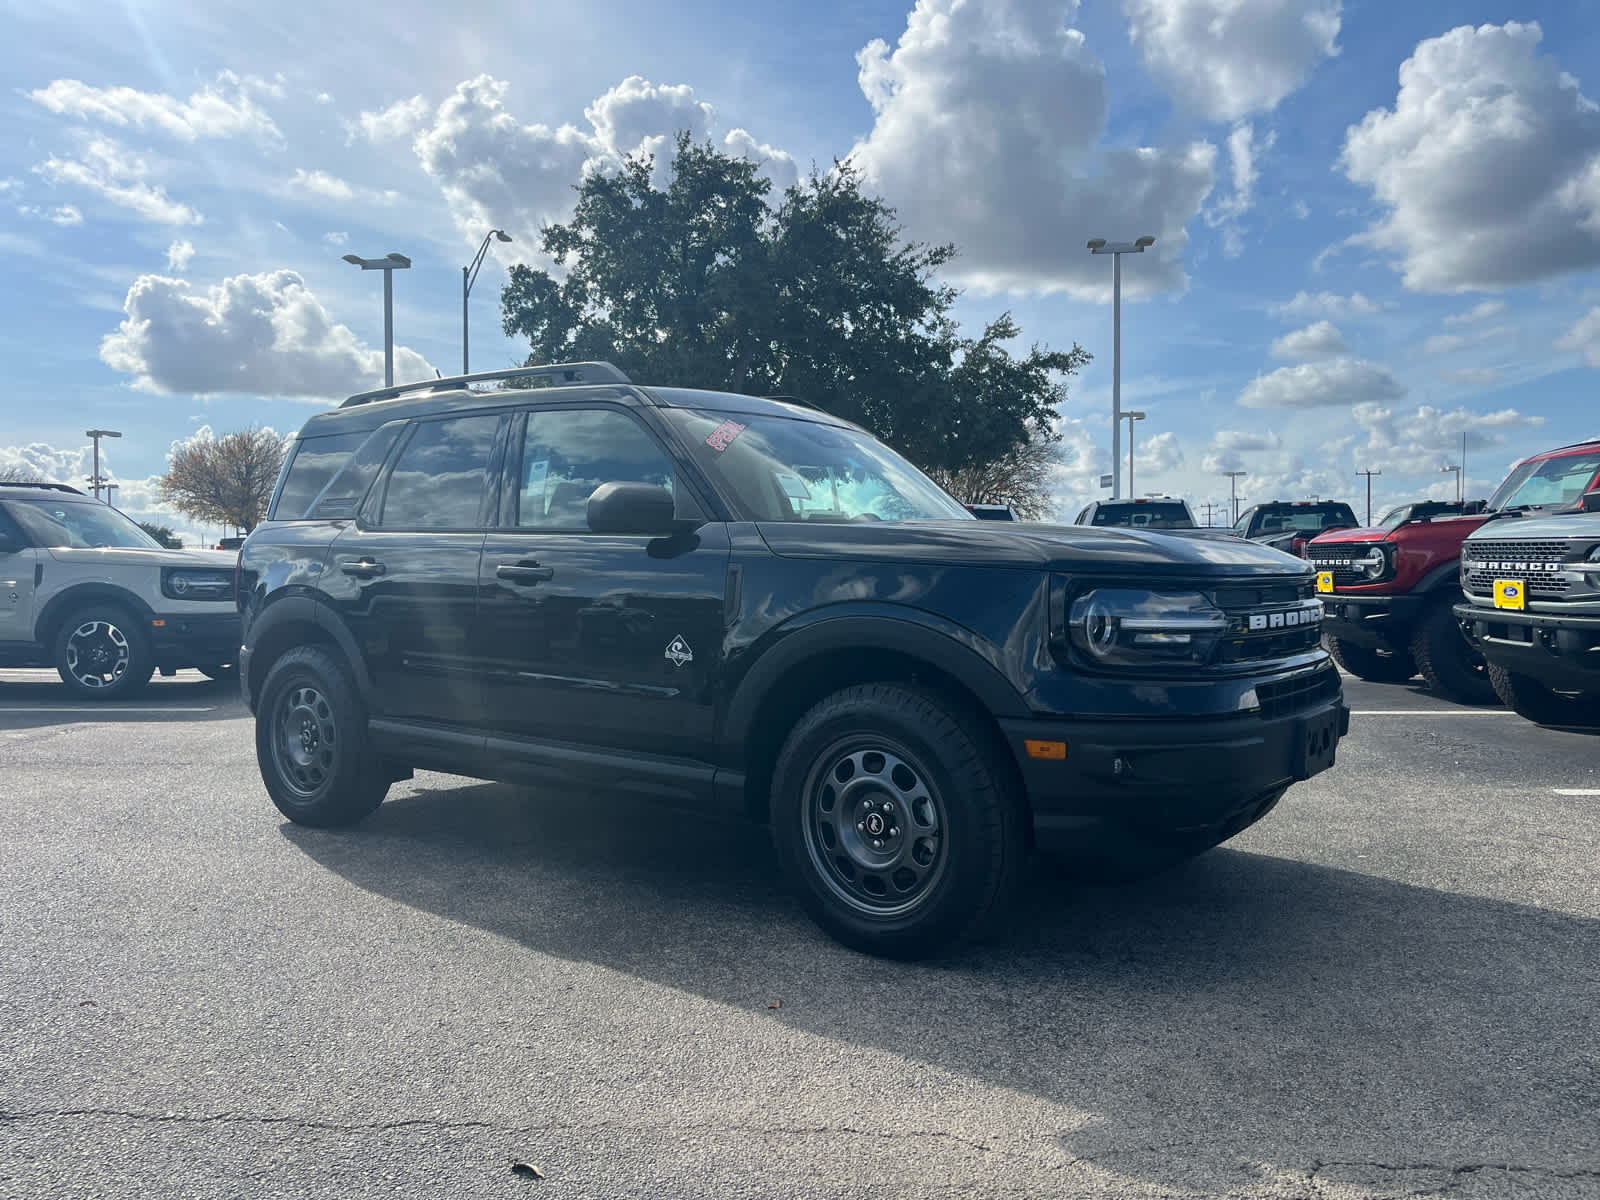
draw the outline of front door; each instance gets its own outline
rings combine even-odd
[[[503,527],[490,531],[483,548],[477,625],[489,689],[491,724],[516,736],[709,761],[712,731],[711,685],[720,653],[729,549],[724,525],[710,522],[689,535],[667,538],[592,533],[587,526],[587,499],[602,482],[652,482],[673,491],[680,517],[698,511],[660,443],[636,416],[624,408],[598,407],[532,409],[519,443],[509,453],[507,477],[515,482],[516,498],[502,509]]]

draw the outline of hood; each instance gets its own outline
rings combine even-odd
[[[1223,529],[1145,531],[1131,528],[951,520],[945,521],[824,523],[818,522],[763,522],[757,527],[773,552],[782,557],[1003,567],[1017,569],[1102,573],[1154,569],[1215,576],[1311,574],[1306,561],[1238,537]]]
[[[126,548],[106,547],[92,548],[54,547],[47,549],[52,558],[65,563],[93,564],[105,567],[150,565],[157,566],[184,566],[233,569],[237,560],[236,553],[210,550],[188,550],[152,548]]]
[[[1439,516],[1423,521],[1411,521],[1391,529],[1376,527],[1349,528],[1331,531],[1318,535],[1311,543],[1318,546],[1336,543],[1364,543],[1405,540],[1408,533],[1426,530],[1437,534],[1451,532],[1458,538],[1465,538],[1470,532],[1488,519],[1486,514]]]
[[[1504,518],[1488,524],[1471,536],[1471,541],[1497,540],[1544,540],[1587,537],[1600,539],[1600,513],[1574,512],[1560,515],[1528,518]]]

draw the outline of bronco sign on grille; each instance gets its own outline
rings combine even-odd
[[[1466,544],[1464,557],[1463,586],[1469,593],[1488,595],[1492,593],[1496,580],[1509,578],[1524,581],[1530,597],[1560,598],[1571,586],[1565,574],[1569,568],[1565,560],[1571,548],[1565,541],[1550,540],[1530,541],[1489,541]]]

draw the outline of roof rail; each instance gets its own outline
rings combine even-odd
[[[609,362],[592,361],[520,367],[425,380],[382,388],[353,395],[343,402],[340,407],[350,407],[393,398],[408,394],[421,394],[465,388],[469,383],[528,378],[547,378],[553,386],[570,386],[601,383],[632,383],[627,375]]]
[[[52,482],[22,481],[0,481],[0,487],[14,487],[35,488],[62,491],[78,495],[86,494],[79,489],[67,484]]]

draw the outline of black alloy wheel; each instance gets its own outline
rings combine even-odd
[[[81,609],[69,615],[59,628],[55,641],[54,660],[60,678],[77,696],[101,700],[122,699],[145,687],[154,671],[154,662],[148,638],[141,626],[122,609],[107,606]]]

